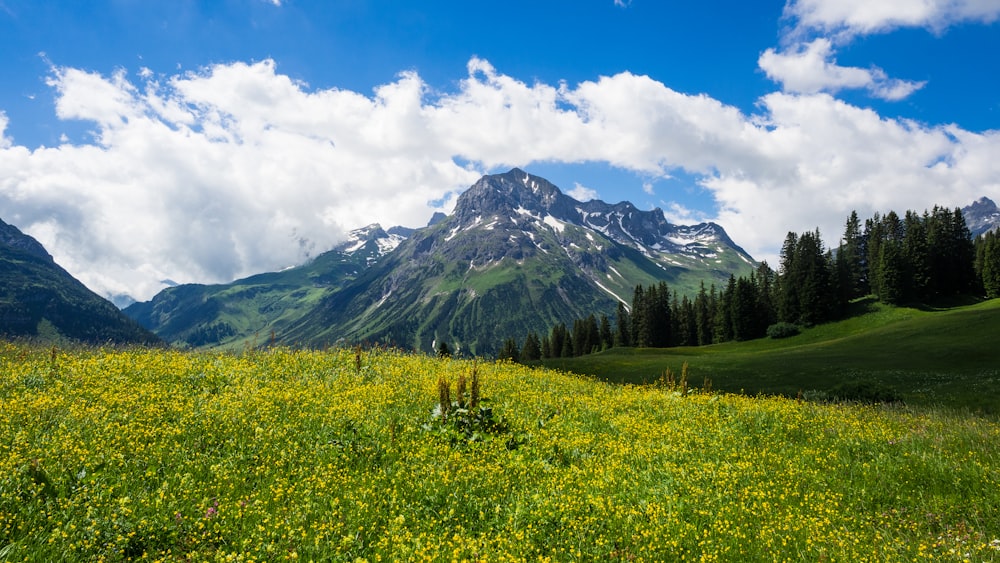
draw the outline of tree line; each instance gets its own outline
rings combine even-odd
[[[736,340],[787,336],[807,327],[844,317],[852,300],[870,295],[887,304],[919,303],[955,295],[976,294],[1000,298],[1000,235],[993,231],[973,239],[959,207],[952,210],[937,206],[921,214],[909,210],[901,217],[892,211],[884,215],[876,213],[862,224],[856,212],[852,212],[845,223],[845,231],[836,248],[825,247],[819,231],[787,234],[782,246],[778,272],[762,261],[748,276],[731,276],[723,287],[702,284],[694,298],[673,291],[666,282],[635,287],[630,307],[620,302],[613,322],[605,314],[574,320],[571,330],[562,322],[545,335],[529,334],[521,346],[515,339],[507,338],[498,357],[519,361],[578,356],[616,346],[635,347],[697,346]]]

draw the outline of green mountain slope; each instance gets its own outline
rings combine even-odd
[[[337,292],[375,262],[388,247],[398,243],[399,237],[388,234],[375,224],[354,232],[354,237],[344,244],[304,265],[279,272],[260,274],[226,284],[210,285],[186,284],[163,290],[150,301],[131,304],[124,312],[172,344],[183,347],[204,347],[239,348],[264,344],[310,311],[325,297]]]
[[[732,392],[779,394],[794,396],[800,391],[829,390],[843,383],[866,382],[895,389],[908,403],[964,406],[1000,414],[1000,347],[996,344],[1000,330],[1000,299],[978,304],[936,310],[893,307],[869,302],[858,304],[865,312],[846,320],[805,330],[799,336],[778,340],[767,339],[694,348],[655,349],[618,349],[579,358],[547,361],[548,365],[617,382],[641,383],[655,381],[668,367],[678,374],[684,361],[689,364],[693,384],[700,386],[706,377],[711,379],[714,388]]]
[[[125,344],[133,343],[152,344],[159,342],[158,338],[121,313],[113,304],[94,293],[55,263],[52,258],[39,243],[12,226],[0,221],[0,337],[21,337],[50,341],[70,340],[96,344],[110,343]]]

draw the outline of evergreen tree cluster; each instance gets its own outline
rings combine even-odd
[[[723,288],[701,286],[694,299],[670,289],[666,282],[635,288],[631,308],[620,302],[614,324],[605,316],[575,320],[571,331],[563,324],[556,325],[547,336],[528,335],[522,348],[511,338],[505,344],[500,357],[523,361],[583,355],[615,346],[636,347],[698,346],[729,341],[785,336],[795,333],[798,326],[811,326],[843,317],[851,300],[871,294],[887,304],[922,302],[946,296],[981,292],[988,297],[1000,297],[1000,234],[991,231],[973,241],[960,209],[934,208],[921,214],[909,211],[901,218],[892,211],[883,216],[877,213],[862,225],[856,212],[852,212],[846,222],[844,234],[836,250],[826,248],[818,230],[799,234],[789,232],[781,248],[779,272],[763,261],[749,276],[731,277]]]
[[[990,231],[977,237],[975,243],[975,259],[974,268],[977,279],[981,285],[984,295],[988,298],[995,298],[1000,297],[1000,231]]]
[[[526,362],[563,357],[575,357],[607,349],[617,344],[614,339],[610,321],[606,315],[601,315],[599,320],[593,314],[586,318],[574,320],[571,331],[563,322],[554,326],[548,335],[539,336],[534,332],[529,333],[525,339],[523,346],[519,347],[517,341],[511,337],[506,340],[498,355],[499,359]]]
[[[909,210],[902,219],[894,211],[882,216],[876,215],[865,222],[865,228],[858,245],[858,257],[859,269],[850,271],[848,275],[857,280],[860,294],[874,294],[881,301],[892,304],[926,301],[941,297],[975,292],[983,284],[977,279],[974,267],[976,255],[975,245],[960,209],[949,210],[936,206],[931,211],[918,214]]]

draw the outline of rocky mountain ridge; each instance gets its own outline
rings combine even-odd
[[[962,208],[962,212],[968,227],[973,237],[1000,228],[1000,208],[989,198],[984,196],[968,206]]]
[[[260,275],[217,286],[192,285],[166,289],[149,302],[132,305],[125,311],[168,341],[185,346],[243,346],[268,340],[319,347],[339,342],[383,342],[426,351],[443,339],[459,350],[487,352],[499,345],[498,335],[517,337],[592,313],[613,313],[620,301],[629,302],[634,285],[667,281],[682,292],[693,292],[702,279],[720,284],[732,273],[746,272],[755,262],[728,238],[722,228],[710,223],[686,227],[671,225],[659,210],[641,211],[629,203],[580,202],[564,194],[548,181],[515,168],[504,174],[485,176],[461,195],[451,216],[436,215],[425,228],[415,229],[370,225],[352,231],[344,242],[307,264],[281,272]]]

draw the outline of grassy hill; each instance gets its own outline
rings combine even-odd
[[[285,350],[229,355],[153,350],[57,352],[0,344],[0,561],[292,561],[533,560],[542,561],[831,561],[1000,560],[1000,426],[981,417],[940,410],[824,405],[786,399],[675,392],[663,388],[613,385],[578,376],[508,364],[480,364],[387,352],[292,352]],[[434,417],[442,379],[456,400],[462,375],[470,392],[475,372],[483,408]]]
[[[153,350],[53,352],[0,344],[0,561],[212,560],[216,561],[365,560],[837,561],[1000,560],[1000,425],[974,415],[929,410],[802,403],[787,399],[672,392],[664,388],[613,385],[586,378],[510,364],[484,364],[386,352],[292,352],[285,350],[229,355]],[[443,379],[456,399],[461,375],[470,390],[474,372],[484,409],[433,416]]]
[[[692,348],[656,349],[614,349],[590,356],[547,361],[552,367],[593,375],[612,382],[638,383],[656,380],[668,368],[678,374],[684,362],[689,364],[692,383],[701,386],[705,377],[710,378],[714,388],[732,392],[796,395],[799,391],[826,391],[842,383],[866,382],[895,389],[907,403],[928,405],[941,404],[1000,414],[1000,299],[975,304],[935,309],[896,308],[869,301],[855,304],[858,314],[846,320],[815,327],[787,339],[765,339]]]

